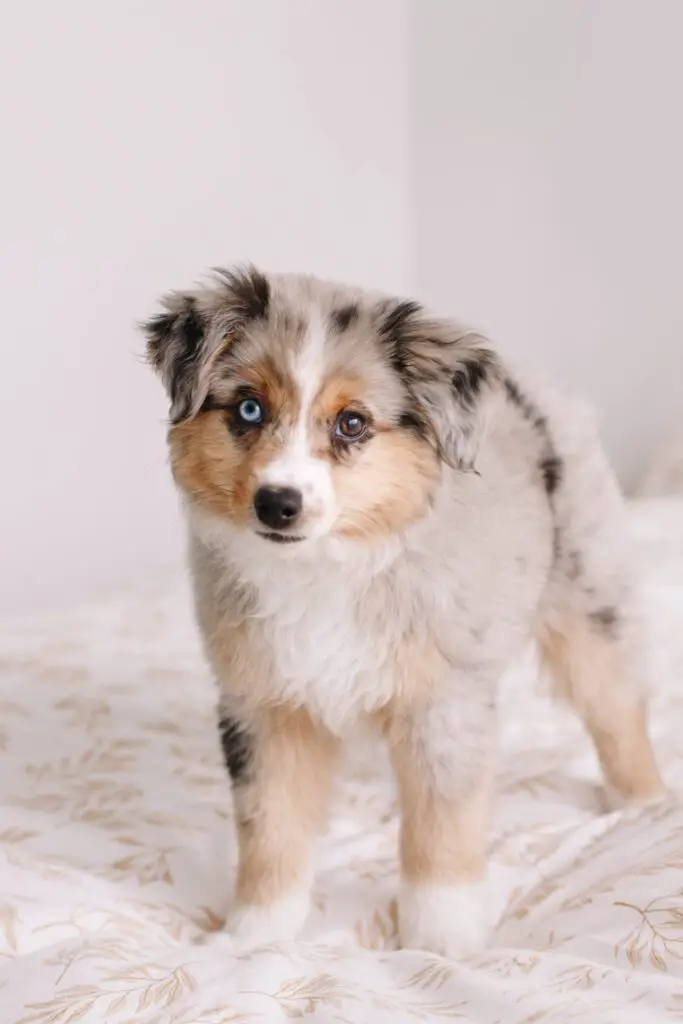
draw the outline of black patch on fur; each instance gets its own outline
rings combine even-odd
[[[193,301],[188,304],[188,309],[184,316],[180,316],[176,329],[183,342],[183,347],[175,362],[173,374],[169,384],[172,403],[176,402],[185,391],[189,396],[192,381],[198,368],[205,330],[205,324]]]
[[[406,409],[401,413],[398,424],[400,428],[413,432],[417,436],[424,439],[429,433],[428,427],[424,420],[417,411]]]
[[[159,368],[163,360],[163,352],[164,344],[170,337],[178,314],[162,313],[154,316],[140,325],[145,333],[147,340],[147,352],[149,360],[155,368]]]
[[[547,418],[529,398],[523,394],[516,383],[509,378],[505,378],[504,384],[507,395],[509,399],[520,411],[524,417],[539,433],[549,440],[549,432]]]
[[[526,402],[519,388],[515,382],[508,377],[506,377],[504,381],[504,385],[507,395],[511,402],[523,411],[526,409]]]
[[[555,493],[561,482],[563,465],[562,461],[557,455],[553,454],[547,456],[540,461],[539,466],[542,476],[546,492],[550,497]]]
[[[194,298],[187,296],[183,307],[176,311],[156,315],[142,325],[147,338],[148,358],[158,370],[164,365],[166,346],[173,346],[173,359],[169,374],[168,387],[172,405],[184,398],[181,414],[175,418],[176,422],[184,416],[189,405],[193,379],[198,367],[207,323],[197,308]]]
[[[142,324],[148,343],[148,354],[151,361],[157,367],[163,363],[165,345],[174,337],[182,342],[180,357],[183,362],[190,362],[199,351],[206,325],[196,307],[194,299],[187,297],[184,308],[178,311],[158,314]]]
[[[205,324],[193,301],[189,306],[183,324],[183,329],[186,343],[190,352],[196,353],[202,341],[205,330]]]
[[[387,339],[397,342],[402,340],[405,329],[421,311],[422,307],[417,302],[410,300],[404,300],[390,306],[386,309],[385,314],[379,326],[379,333]]]
[[[345,331],[359,319],[359,309],[357,303],[350,303],[332,311],[330,315],[330,322],[333,329],[340,333]]]
[[[521,391],[517,384],[509,378],[505,378],[504,386],[509,399],[520,411],[526,420],[541,434],[545,437],[549,437],[547,420],[534,403],[526,396]]]
[[[252,265],[234,270],[227,270],[221,269],[216,272],[230,293],[236,315],[243,324],[262,319],[267,319],[269,313],[270,297],[270,285],[266,277]]]
[[[229,407],[225,400],[220,400],[211,394],[209,393],[203,402],[199,411],[201,413],[216,411],[228,412],[227,411]]]
[[[515,382],[507,376],[504,381],[504,386],[509,399],[518,407],[523,410],[525,410],[526,402],[519,388]]]
[[[233,783],[237,784],[243,781],[252,759],[252,740],[249,734],[237,720],[224,714],[219,721],[219,731],[225,763]]]
[[[545,418],[531,400],[527,396],[523,394],[518,385],[511,379],[507,377],[504,382],[506,393],[509,399],[520,411],[526,420],[537,428],[541,433],[547,428],[547,423]]]
[[[555,451],[547,420],[532,400],[522,392],[518,385],[511,378],[507,377],[504,382],[505,391],[509,400],[517,407],[524,418],[535,430],[543,443],[543,452],[539,464],[539,468],[545,489],[549,499],[554,495],[562,482],[563,468],[563,462]]]
[[[538,465],[541,479],[552,511],[554,516],[554,497],[562,482],[563,474],[563,461],[556,453],[551,432],[546,417],[529,397],[525,395],[514,380],[506,376],[504,383],[506,394],[509,400],[536,432],[541,443],[541,455]],[[553,523],[553,561],[556,566],[562,557],[562,539],[558,523]]]
[[[588,617],[595,626],[602,632],[609,636],[614,636],[619,619],[618,613],[614,607],[610,606],[606,606],[602,608],[590,613]]]
[[[454,392],[459,402],[466,408],[473,408],[480,393],[484,382],[487,377],[487,365],[485,359],[468,359],[463,361],[453,375],[451,383]]]
[[[403,346],[406,336],[407,328],[421,311],[422,307],[416,301],[407,300],[394,303],[384,303],[381,308],[381,318],[377,328],[381,339],[388,345],[392,366],[400,376],[405,378],[407,371],[406,355]]]

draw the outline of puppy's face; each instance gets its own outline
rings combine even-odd
[[[166,382],[172,401],[169,441],[174,478],[191,505],[262,537],[265,543],[292,545],[329,534],[363,541],[402,530],[427,510],[445,459],[463,469],[471,465],[476,428],[474,413],[496,371],[494,356],[476,339],[451,325],[425,320],[416,304],[380,298],[305,277],[262,275],[253,270],[221,273],[214,287],[167,298],[165,312],[145,325],[150,357]]]

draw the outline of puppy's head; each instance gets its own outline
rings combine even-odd
[[[481,338],[452,323],[428,318],[416,303],[389,299],[301,276],[265,275],[252,268],[217,272],[210,286],[165,298],[162,312],[144,324],[149,358],[165,383],[171,400],[169,441],[174,478],[191,505],[263,537],[264,541],[290,545],[329,534],[363,540],[400,531],[426,511],[445,462],[463,472],[472,468],[481,432],[487,394],[496,386],[500,375],[497,359]]]

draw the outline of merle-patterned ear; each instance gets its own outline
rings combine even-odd
[[[170,418],[174,424],[190,415],[194,404],[195,388],[209,324],[207,316],[199,311],[195,295],[179,292],[170,294],[162,299],[164,310],[141,325],[147,340],[147,358],[160,376],[168,392],[171,401]]]
[[[472,470],[486,424],[490,399],[502,382],[503,366],[485,338],[450,321],[428,318],[416,302],[400,302],[384,305],[379,331],[390,346],[392,359],[417,407],[427,423],[441,457],[457,469]]]
[[[236,335],[240,328],[255,320],[267,317],[270,291],[267,278],[252,266],[231,270],[215,269],[213,283],[193,292],[173,292],[162,299],[163,311],[140,325],[147,340],[147,357],[164,382],[171,400],[170,419],[174,423],[195,415],[200,408],[210,388],[212,367],[216,364],[216,357]]]

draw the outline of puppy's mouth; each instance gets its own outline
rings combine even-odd
[[[301,536],[289,535],[272,532],[265,532],[257,531],[257,535],[274,543],[283,544],[290,544],[303,541],[305,538]]]

